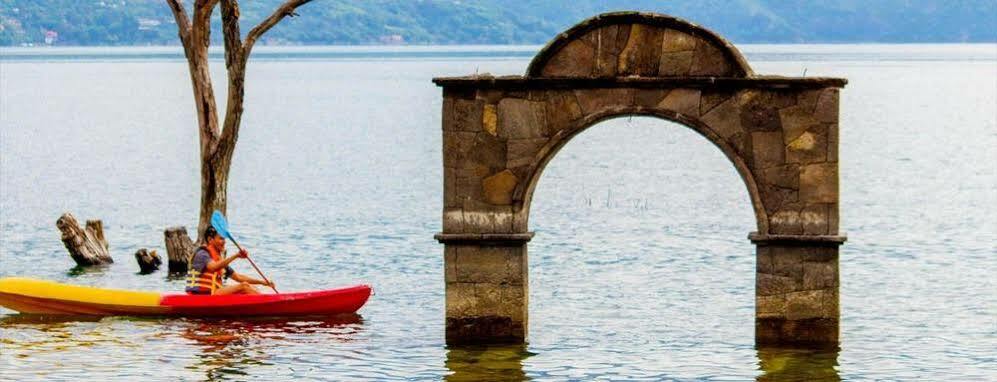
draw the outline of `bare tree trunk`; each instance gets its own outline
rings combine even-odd
[[[193,6],[193,16],[188,16],[182,0],[166,0],[174,16],[178,28],[178,32],[188,64],[198,120],[201,161],[201,205],[196,236],[198,243],[202,241],[203,232],[210,223],[210,217],[215,209],[227,213],[227,183],[231,162],[239,132],[243,110],[245,70],[249,55],[256,41],[274,26],[286,17],[296,15],[294,10],[312,0],[287,0],[268,17],[251,29],[243,41],[239,26],[240,11],[238,0],[195,0]],[[228,77],[227,105],[223,126],[219,126],[217,106],[212,87],[208,62],[208,47],[210,43],[211,14],[220,1],[225,52],[225,60]]]
[[[57,227],[61,232],[61,238],[71,257],[79,266],[87,266],[113,263],[102,228],[101,220],[87,220],[85,229],[81,228],[73,215],[65,212],[56,222]]]
[[[187,271],[190,259],[193,255],[196,248],[194,244],[189,237],[185,227],[179,226],[167,228],[164,232],[164,237],[168,260],[168,273],[182,273]]]
[[[134,254],[140,268],[140,273],[145,274],[151,273],[158,269],[162,262],[155,250],[149,251],[145,248],[141,248]]]

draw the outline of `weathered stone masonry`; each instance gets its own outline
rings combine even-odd
[[[604,14],[585,21],[558,36],[535,57],[525,76],[496,77],[478,76],[433,79],[443,90],[444,201],[443,232],[436,236],[445,246],[447,341],[451,343],[524,341],[528,326],[527,244],[532,235],[527,227],[532,194],[546,164],[575,135],[602,120],[629,115],[653,116],[687,125],[717,146],[730,160],[746,184],[758,227],[749,237],[757,245],[756,342],[824,346],[838,342],[838,246],[846,239],[838,233],[838,96],[846,80],[834,78],[793,78],[755,75],[737,49],[712,32],[679,19],[655,14],[629,12]]]

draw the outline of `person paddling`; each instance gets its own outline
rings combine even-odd
[[[225,240],[214,228],[210,226],[205,229],[204,238],[205,242],[203,246],[199,247],[191,259],[188,270],[188,282],[185,290],[188,294],[203,295],[259,294],[260,293],[252,284],[274,287],[273,282],[256,279],[236,272],[228,265],[238,258],[248,258],[248,253],[244,250],[240,250],[237,255],[226,258],[221,257],[225,247]],[[224,278],[230,278],[239,284],[224,286]]]

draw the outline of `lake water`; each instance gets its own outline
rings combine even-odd
[[[431,77],[474,73],[521,74],[538,47],[259,48],[249,66],[245,115],[229,184],[229,220],[236,235],[283,292],[370,283],[376,293],[357,316],[305,321],[102,318],[66,320],[22,316],[0,308],[0,379],[5,380],[511,380],[997,380],[997,49],[997,44],[977,45],[742,45],[756,73],[848,77],[841,99],[841,228],[850,238],[841,249],[841,350],[820,352],[754,347],[754,247],[745,237],[755,226],[747,192],[731,163],[707,141],[682,125],[644,117],[607,120],[579,135],[550,163],[535,193],[530,227],[537,235],[530,245],[530,328],[527,346],[447,347],[444,342],[443,247],[431,238],[440,229],[442,197],[441,91],[430,82]],[[94,286],[179,292],[184,283],[161,272],[140,276],[132,254],[141,247],[157,249],[164,256],[162,230],[172,225],[196,226],[199,182],[196,124],[187,69],[176,48],[0,49],[0,276],[26,276]],[[115,264],[102,269],[75,270],[53,223],[65,211],[81,219],[102,218]],[[224,85],[222,63],[215,61],[215,83]],[[251,274],[253,268],[237,261],[236,270]]]

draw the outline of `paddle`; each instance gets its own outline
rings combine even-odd
[[[228,228],[228,222],[219,210],[215,210],[212,215],[211,220],[211,224],[220,235],[232,241],[241,252],[242,248],[231,234]],[[263,279],[266,282],[271,285],[271,289],[273,289],[276,294],[280,294],[257,266],[253,260],[247,256],[246,258]]]

